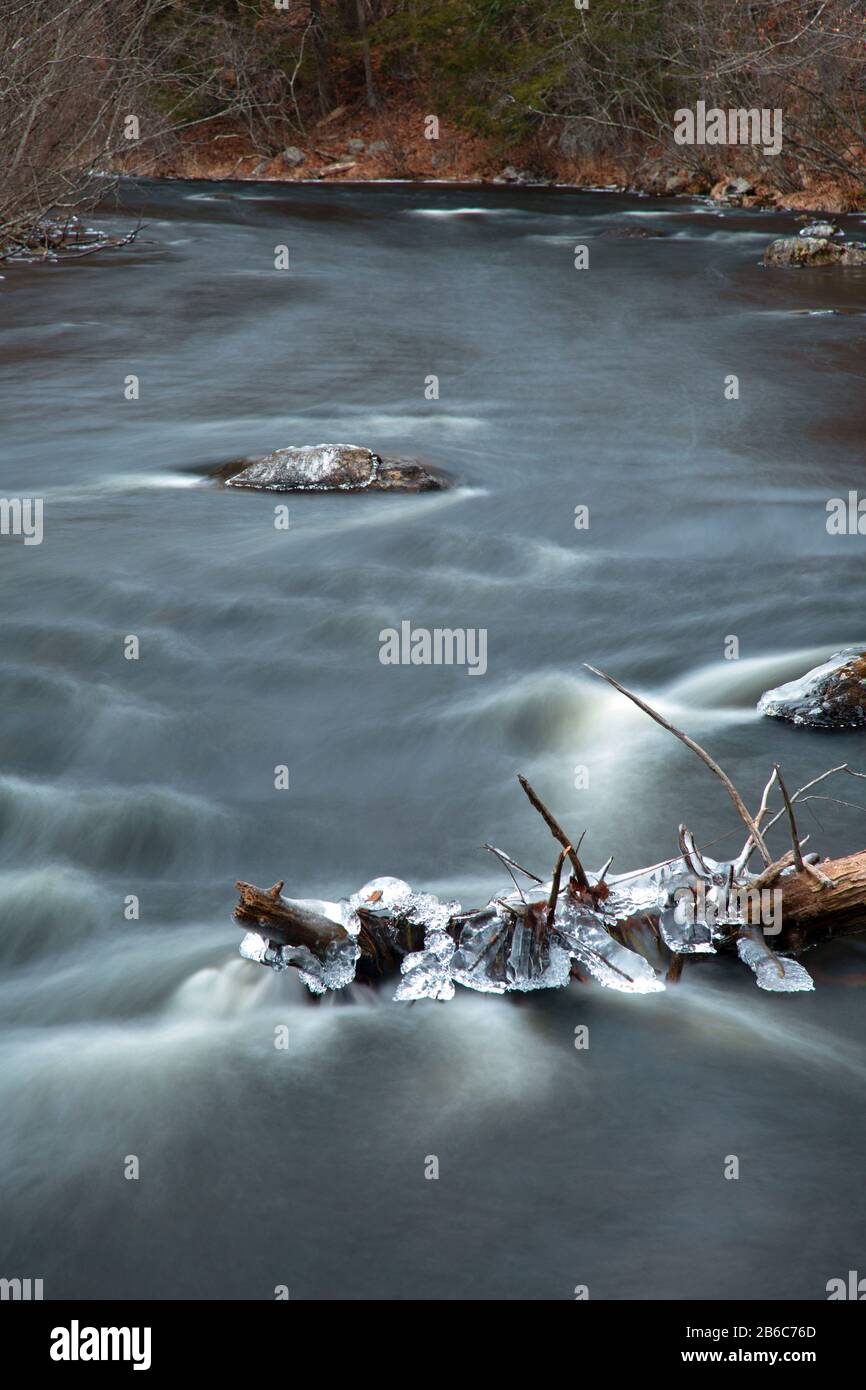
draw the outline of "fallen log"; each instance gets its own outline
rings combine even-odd
[[[768,939],[773,952],[799,956],[831,940],[866,931],[866,850],[836,860],[822,861],[822,869],[833,879],[833,886],[826,889],[804,872],[787,873],[777,882],[781,893],[781,933]],[[233,916],[238,924],[265,938],[273,946],[305,947],[323,963],[334,943],[350,940],[350,933],[338,924],[305,908],[301,902],[273,897],[273,890],[262,890],[238,881],[240,900]],[[408,924],[398,916],[372,919],[360,908],[361,928],[357,938],[360,949],[356,979],[369,984],[398,975],[403,959],[414,950],[423,950],[422,934],[417,924]],[[666,962],[666,979],[678,979],[686,956],[670,951],[659,939],[659,913],[646,912],[638,927],[656,938],[659,957]],[[479,909],[459,914],[449,921],[447,931],[456,944],[462,926],[486,909]],[[745,924],[761,927],[760,909],[751,905],[745,916]],[[626,929],[620,933],[623,944],[633,943],[633,932]],[[545,902],[547,931],[553,924],[549,902]],[[721,948],[736,945],[737,932],[732,932]]]
[[[808,874],[797,873],[782,879],[782,911],[783,929],[780,942],[786,950],[799,954],[829,940],[866,930],[866,850],[839,859],[821,861],[821,870],[831,881],[831,886],[823,886]]]
[[[752,969],[761,988],[786,991],[812,989],[812,980],[795,958],[830,940],[866,930],[866,850],[816,866],[817,854],[803,855],[793,807],[816,783],[836,772],[853,772],[845,765],[827,771],[790,795],[776,765],[753,818],[727,774],[703,749],[615,680],[595,671],[693,750],[724,784],[748,831],[746,843],[737,859],[718,862],[703,854],[685,825],[679,829],[680,855],[648,869],[607,878],[610,860],[598,874],[586,872],[569,835],[523,776],[518,780],[561,848],[548,883],[493,846],[486,845],[507,868],[514,887],[482,907],[465,912],[457,903],[444,904],[396,879],[378,878],[339,904],[284,898],[282,881],[265,891],[239,880],[235,921],[247,931],[240,951],[246,958],[279,970],[295,965],[309,988],[318,994],[356,980],[371,983],[401,975],[396,998],[451,998],[455,984],[493,993],[560,986],[575,978],[630,992],[647,994],[679,979],[685,961],[733,952]],[[793,847],[773,862],[763,836],[783,816],[787,817]],[[761,872],[752,875],[747,862],[757,848],[765,862]],[[771,814],[769,795],[777,785],[784,805]],[[560,887],[565,861],[572,865],[568,882]],[[529,880],[522,888],[517,873]]]

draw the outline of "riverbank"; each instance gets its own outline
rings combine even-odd
[[[866,190],[852,180],[836,179],[802,170],[801,188],[776,187],[764,174],[757,175],[740,150],[728,161],[719,156],[710,174],[697,174],[653,146],[614,154],[583,152],[569,126],[541,131],[517,146],[506,146],[497,138],[485,138],[444,119],[437,122],[435,138],[429,138],[431,118],[421,107],[405,106],[374,112],[356,104],[338,107],[315,126],[308,127],[277,153],[255,147],[248,134],[221,121],[206,122],[178,135],[169,145],[153,153],[144,143],[114,165],[116,172],[177,179],[228,179],[285,182],[329,181],[355,183],[403,180],[467,184],[557,185],[579,189],[604,188],[653,196],[709,196],[719,203],[836,215],[866,208]]]

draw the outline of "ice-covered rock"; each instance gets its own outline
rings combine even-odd
[[[841,234],[833,223],[826,222],[815,222],[807,225],[800,229],[799,234],[800,238],[830,238]]]
[[[444,489],[447,485],[444,476],[434,472],[415,460],[399,458],[385,458],[362,446],[342,444],[322,444],[281,448],[263,457],[238,461],[221,467],[214,474],[231,487],[275,491],[351,492],[366,491],[408,491],[415,492]]]
[[[834,654],[826,662],[794,680],[764,693],[757,704],[758,711],[767,716],[789,720],[795,724],[815,728],[838,729],[866,726],[866,648],[848,648]]]

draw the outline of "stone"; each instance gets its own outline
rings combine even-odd
[[[848,648],[834,654],[824,663],[797,679],[764,693],[760,698],[757,708],[760,713],[769,717],[784,719],[801,726],[826,729],[847,729],[866,726],[866,648]]]
[[[287,146],[282,153],[282,158],[285,163],[292,167],[300,166],[306,162],[306,155],[296,146]]]
[[[664,237],[667,233],[655,228],[648,228],[641,226],[623,226],[604,230],[599,235],[600,239],[617,240],[635,240],[656,239]]]
[[[842,243],[825,238],[800,236],[776,239],[764,251],[764,264],[771,266],[815,266],[836,265],[856,267],[866,265],[866,252],[858,244]]]
[[[321,444],[279,449],[263,457],[236,461],[217,469],[215,475],[228,486],[273,491],[309,491],[322,492],[345,491],[406,491],[415,492],[444,489],[448,485],[445,477],[415,460],[383,457],[364,447],[344,444]]]
[[[689,175],[683,172],[679,172],[668,176],[665,181],[664,186],[664,194],[671,196],[675,196],[683,193],[687,191],[691,182]]]
[[[830,238],[839,235],[838,229],[832,224],[828,222],[813,222],[799,230],[799,236],[802,238]]]

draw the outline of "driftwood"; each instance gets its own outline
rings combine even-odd
[[[693,750],[722,781],[749,832],[743,851],[730,868],[730,880],[750,890],[741,922],[725,929],[717,939],[718,949],[735,948],[740,938],[756,940],[784,973],[777,953],[795,957],[827,941],[866,930],[866,850],[816,866],[817,854],[803,855],[793,808],[818,783],[837,771],[860,777],[845,765],[826,771],[790,795],[777,765],[767,784],[758,810],[753,818],[729,777],[702,748],[612,678],[595,671]],[[553,929],[558,907],[600,910],[610,891],[605,879],[610,861],[598,875],[587,874],[566,831],[523,776],[519,783],[561,847],[549,886],[495,847],[486,845],[508,867],[521,901],[513,897],[507,911],[531,930],[533,949],[541,949]],[[240,899],[233,915],[238,925],[276,946],[303,948],[323,963],[350,937],[345,927],[302,901],[284,898],[282,881],[266,891],[239,880]],[[424,949],[424,926],[377,908],[378,891],[354,909],[361,928],[355,939],[360,950],[354,978],[369,984],[398,974],[406,956]],[[654,967],[669,983],[678,979],[685,961],[708,958],[675,953],[663,941],[658,913],[647,912],[606,927],[616,941],[654,960]],[[777,890],[781,898],[780,931],[763,938],[756,890]],[[782,815],[788,818],[793,848],[772,862],[763,835]],[[680,826],[681,861],[693,871],[696,886],[708,869],[688,829]],[[443,927],[456,943],[466,923],[488,921],[491,905],[471,912],[455,912]],[[756,848],[766,864],[758,875],[746,874],[749,857]],[[770,792],[777,784],[784,805],[768,822]],[[528,899],[520,888],[512,868],[534,881]],[[572,868],[566,885],[560,887],[566,859]],[[576,963],[571,975],[583,979],[589,978]]]
[[[824,888],[806,873],[797,873],[776,881],[782,892],[782,932],[772,940],[772,950],[798,955],[835,938],[866,931],[866,850],[842,858],[823,862],[821,868],[832,880],[833,887]],[[323,916],[314,914],[295,901],[273,897],[273,890],[262,890],[238,880],[240,899],[233,918],[246,929],[256,931],[275,943],[307,947],[318,958],[324,960],[330,944],[349,935],[343,927]],[[357,979],[371,983],[398,973],[402,954],[395,951],[387,935],[388,920],[362,927]],[[681,969],[685,957],[671,956],[671,966]],[[647,914],[647,920],[655,927],[654,914]]]
[[[306,903],[282,897],[282,880],[267,891],[238,880],[240,899],[233,915],[238,925],[261,934],[271,943],[306,948],[318,959],[324,961],[333,946],[347,940],[349,935],[345,928],[324,915],[311,910]],[[423,933],[413,924],[376,921],[362,907],[358,912],[361,928],[358,938],[361,953],[356,970],[356,978],[365,983],[372,983],[399,972],[402,956],[423,947]]]

